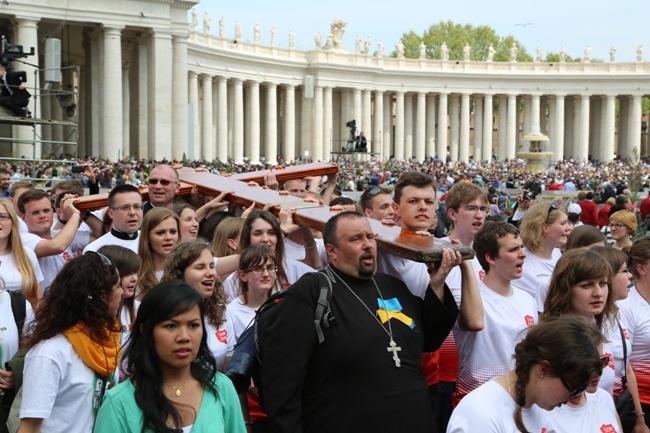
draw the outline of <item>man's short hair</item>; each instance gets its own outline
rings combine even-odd
[[[325,225],[323,232],[323,238],[324,244],[330,244],[338,247],[338,240],[336,236],[336,232],[338,227],[338,223],[340,219],[345,219],[360,218],[367,219],[362,215],[353,211],[343,211],[330,218]]]
[[[149,174],[150,177],[154,169],[167,167],[174,173],[175,181],[177,182],[180,180],[179,175],[177,170],[169,164],[163,163],[159,163],[154,166]]]
[[[486,221],[479,231],[476,234],[473,241],[473,246],[478,260],[484,270],[489,273],[490,266],[485,257],[487,253],[493,258],[498,257],[499,251],[499,245],[498,240],[509,234],[513,234],[517,238],[519,235],[519,231],[514,225],[504,222],[490,221]]]
[[[79,196],[84,196],[84,188],[82,183],[78,180],[63,180],[55,182],[50,190],[53,192],[57,191],[57,194],[64,192],[71,194],[75,194]]]
[[[302,185],[306,187],[306,181],[302,179],[290,179],[286,181],[285,181],[283,185],[283,189],[286,190],[287,190],[287,186],[291,184],[293,182],[298,182],[302,184]]]
[[[114,204],[115,196],[119,194],[128,193],[134,192],[141,196],[141,194],[137,187],[129,184],[125,184],[114,187],[110,192],[108,196],[108,207],[113,209]]]
[[[10,173],[7,169],[1,168],[0,169],[0,174],[5,175],[10,175]]]
[[[20,180],[13,183],[10,188],[10,197],[15,197],[16,191],[20,189],[33,189],[35,188],[34,184],[30,181],[24,180]]]
[[[49,201],[49,195],[45,191],[38,189],[34,188],[22,194],[17,203],[18,209],[21,214],[25,214],[25,205],[30,202],[39,200],[43,198],[48,198]]]
[[[488,204],[488,200],[487,193],[479,186],[475,184],[467,182],[461,182],[453,185],[448,191],[446,199],[446,205],[447,209],[453,209],[457,212],[461,205],[472,202],[478,198],[481,198],[485,204]]]
[[[435,182],[433,178],[422,173],[413,171],[409,171],[402,174],[399,179],[394,189],[394,201],[399,205],[400,203],[402,191],[405,187],[409,186],[413,186],[417,188],[423,188],[430,187],[436,192]]]
[[[373,186],[366,189],[362,194],[359,200],[359,204],[362,210],[371,209],[372,211],[370,204],[373,198],[381,194],[386,194],[390,196],[390,192],[388,189],[382,188],[378,186]]]

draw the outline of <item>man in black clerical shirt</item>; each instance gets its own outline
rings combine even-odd
[[[366,152],[367,150],[367,141],[364,132],[360,132],[359,136],[355,137],[355,152]]]
[[[425,381],[420,366],[422,351],[436,350],[449,333],[458,315],[458,308],[444,281],[450,270],[462,261],[460,254],[450,249],[443,249],[441,264],[431,267],[431,278],[423,299],[412,294],[400,279],[376,272],[377,247],[372,228],[366,218],[354,212],[342,212],[329,220],[324,229],[324,240],[330,264],[324,271],[332,281],[331,311],[335,318],[328,328],[323,329],[325,341],[318,345],[314,322],[314,312],[320,289],[316,275],[307,274],[286,291],[274,314],[261,319],[258,327],[261,350],[263,354],[262,389],[271,432],[311,433],[332,432],[342,433],[366,431],[376,433],[390,432],[429,433],[436,430]]]

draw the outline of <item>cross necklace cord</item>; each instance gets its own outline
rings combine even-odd
[[[390,322],[390,318],[387,319],[388,329],[383,325],[381,321],[366,304],[334,270],[328,265],[325,270],[329,277],[334,281],[336,281],[336,276],[343,284],[364,307],[373,318],[377,321],[380,326],[389,337],[390,339],[389,346],[387,347],[387,351],[392,353],[392,357],[395,363],[395,366],[399,368],[402,364],[397,352],[402,351],[401,347],[397,345],[393,338],[392,327]],[[381,300],[385,304],[383,297],[373,276],[372,281]]]

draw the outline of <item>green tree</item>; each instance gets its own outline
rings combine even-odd
[[[403,34],[400,40],[405,48],[405,58],[419,58],[419,46],[422,41],[426,46],[426,58],[441,59],[440,48],[443,42],[447,45],[450,60],[463,60],[463,49],[467,43],[471,48],[470,59],[476,61],[483,61],[487,59],[490,45],[495,49],[494,61],[509,61],[511,47],[514,42],[518,49],[517,61],[532,61],[532,57],[527,52],[524,46],[511,35],[500,37],[489,25],[475,26],[468,24],[456,24],[449,20],[440,22],[432,25],[420,36],[413,30]]]

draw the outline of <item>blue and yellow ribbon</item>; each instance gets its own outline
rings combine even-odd
[[[383,324],[392,318],[402,322],[410,328],[414,330],[415,324],[413,319],[402,313],[402,306],[397,298],[392,298],[384,300],[377,298],[378,306],[377,314]]]

